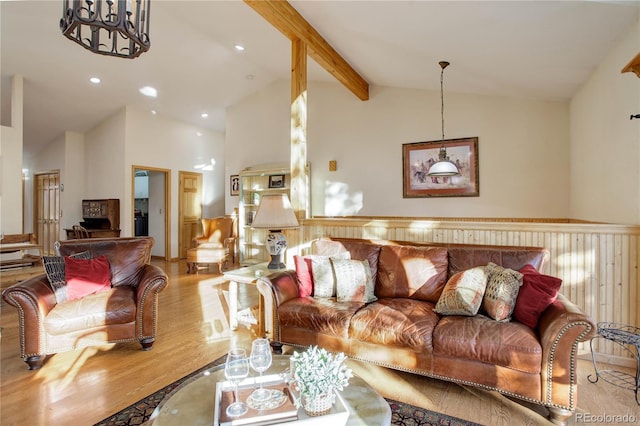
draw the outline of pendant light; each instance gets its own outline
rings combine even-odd
[[[438,161],[433,164],[428,171],[427,175],[431,177],[442,177],[459,176],[460,173],[457,167],[453,162],[449,160],[444,143],[445,139],[444,124],[444,105],[443,82],[444,69],[449,65],[449,62],[444,61],[440,61],[439,64],[441,68],[441,76],[440,80],[441,86],[441,112],[442,134],[442,144],[440,148]]]

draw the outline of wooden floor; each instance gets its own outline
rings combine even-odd
[[[49,356],[42,370],[30,371],[19,357],[18,322],[17,310],[2,301],[0,319],[1,337],[0,425],[91,425],[103,419],[225,354],[230,345],[250,346],[250,341],[256,337],[256,327],[242,326],[235,332],[229,331],[224,293],[228,286],[219,273],[201,273],[197,276],[186,274],[186,264],[153,261],[166,270],[170,277],[170,284],[160,295],[158,335],[152,351],[143,352],[137,344],[108,345]],[[350,366],[384,396],[486,425],[546,425],[544,409],[513,401],[498,394],[350,361]],[[579,385],[578,414],[571,419],[570,424],[607,424],[591,416],[634,416],[640,423],[640,408],[636,404],[632,391],[620,389],[601,381],[593,385],[586,380],[592,372],[591,362],[584,360],[579,365]],[[255,305],[258,297],[253,286],[239,288],[240,305],[245,307]]]

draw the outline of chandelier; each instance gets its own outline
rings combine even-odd
[[[440,84],[441,90],[441,112],[442,134],[442,144],[439,153],[438,161],[434,163],[428,171],[427,175],[433,177],[442,177],[459,176],[460,172],[457,167],[449,158],[447,154],[445,145],[444,116],[444,102],[443,79],[444,69],[451,63],[444,61],[440,61],[439,64],[441,68]]]
[[[104,55],[126,58],[135,58],[150,49],[149,32],[150,0],[63,0],[63,13],[60,23],[61,32],[68,38],[81,45],[92,52]]]

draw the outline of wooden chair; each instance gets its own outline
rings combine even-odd
[[[73,228],[74,234],[74,238],[77,239],[85,239],[90,238],[89,233],[87,229],[80,225],[73,225],[72,230]]]

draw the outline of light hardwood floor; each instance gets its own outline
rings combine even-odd
[[[107,345],[58,354],[48,358],[43,368],[37,371],[28,371],[24,362],[19,357],[18,324],[17,310],[2,301],[0,320],[1,333],[0,421],[1,425],[91,425],[103,419],[225,354],[230,345],[250,346],[250,341],[256,337],[257,327],[242,326],[233,333],[228,328],[226,304],[223,293],[228,287],[220,274],[201,272],[198,276],[186,274],[185,262],[153,261],[166,270],[170,278],[169,285],[160,295],[158,335],[152,351],[142,352],[138,344]],[[546,425],[544,409],[513,401],[498,394],[351,361],[350,366],[384,396],[486,425]],[[632,391],[620,389],[601,381],[593,385],[586,380],[592,372],[591,362],[584,360],[579,364],[579,394],[577,415],[571,419],[570,424],[607,424],[589,416],[633,416],[640,423],[640,408],[636,404]],[[241,306],[250,306],[257,303],[257,292],[253,286],[239,286]]]

